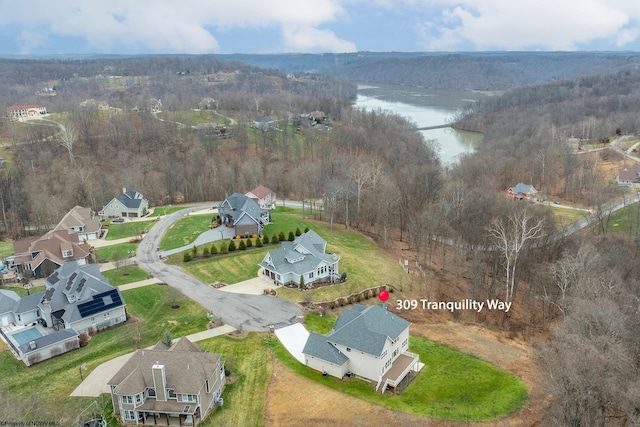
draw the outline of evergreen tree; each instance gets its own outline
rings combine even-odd
[[[256,241],[255,246],[258,248],[263,247],[263,242],[260,238],[259,236],[257,239],[256,237]]]
[[[195,257],[197,256],[198,252],[198,248],[194,245],[192,249],[192,256]]]
[[[240,240],[238,248],[240,249],[238,250],[246,250],[247,247],[244,240]]]
[[[230,240],[228,247],[228,251],[231,252],[236,250],[237,249],[234,240]]]
[[[263,236],[262,243],[266,245],[267,244],[269,244],[269,240],[268,235],[264,234],[266,235]]]
[[[302,233],[299,227],[297,227],[295,231],[295,236],[300,236]]]
[[[280,231],[279,235],[278,237],[279,241],[285,241],[285,235],[283,231]]]
[[[210,255],[210,251],[209,247],[207,247],[205,246],[203,250],[203,253],[202,253],[204,257],[209,257]]]
[[[216,255],[218,253],[218,249],[215,243],[212,243],[210,249],[211,256],[212,255]]]
[[[252,239],[247,239],[246,243],[246,247],[249,248],[251,248],[253,246],[253,242]]]
[[[288,241],[294,241],[295,239],[294,232],[292,231],[290,231],[288,235]]]
[[[304,275],[301,275],[300,278],[299,288],[302,289],[304,289],[305,285]]]
[[[309,231],[309,228],[307,227],[305,227],[304,231],[305,233]]]
[[[183,254],[183,261],[186,262],[190,262],[192,259],[192,255],[187,251],[186,250]]]
[[[280,240],[278,236],[279,235],[274,234],[271,239],[271,243],[275,244],[279,242]]]
[[[227,254],[229,251],[228,246],[226,241],[222,241],[220,249],[220,253],[223,254]]]

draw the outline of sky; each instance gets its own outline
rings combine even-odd
[[[0,55],[110,54],[198,54],[261,53],[340,53],[362,51],[442,52],[463,51],[640,51],[640,5],[637,0],[316,0],[42,0],[18,1],[0,0]]]

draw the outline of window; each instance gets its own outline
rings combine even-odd
[[[156,396],[155,389],[151,388],[149,388],[148,391],[148,396],[150,397],[154,397]]]
[[[71,250],[63,250],[62,253],[63,258],[67,258],[73,256],[73,251]]]
[[[408,341],[409,340],[405,339],[402,344],[402,347],[406,348],[407,346],[408,348]]]
[[[177,396],[174,390],[173,389],[169,389],[168,392],[169,398],[173,398],[176,399],[177,397]]]
[[[125,410],[124,412],[124,416],[125,420],[135,420],[135,411],[131,410]]]
[[[104,318],[105,320],[110,318],[111,317],[111,313],[110,312],[106,312],[105,314],[104,312]]]
[[[196,397],[195,395],[187,394],[182,394],[182,401],[187,402],[196,402]]]
[[[309,276],[310,279],[314,277],[314,273],[312,271],[311,273],[310,271]]]
[[[346,350],[347,352],[351,352],[351,348],[348,348],[347,346]]]
[[[142,401],[142,395],[140,394],[136,394],[135,397],[136,404],[140,404]]]
[[[133,403],[133,399],[132,396],[121,396],[121,400],[123,404],[131,404]]]
[[[386,350],[381,354],[380,359],[384,359],[387,355],[387,350]]]

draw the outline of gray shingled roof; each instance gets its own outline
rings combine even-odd
[[[23,297],[14,305],[13,312],[16,314],[24,313],[35,310],[38,306],[39,303],[43,298],[45,291],[33,294]]]
[[[23,344],[18,347],[21,353],[26,354],[31,353],[29,352],[37,351],[45,347],[52,345],[56,343],[61,342],[73,337],[78,337],[78,332],[71,328],[67,328],[43,336],[32,340],[36,343],[35,348],[32,349],[28,343]]]
[[[276,272],[283,275],[291,272],[299,275],[307,273],[315,269],[323,263],[330,264],[336,262],[333,258],[336,254],[325,254],[326,241],[312,230],[310,230],[298,237],[292,242],[282,242],[280,248],[269,252],[258,266],[260,266]]]
[[[20,298],[16,292],[8,290],[0,289],[0,314],[3,313],[11,312],[16,304],[20,299]]]
[[[311,332],[302,351],[302,353],[321,359],[339,366],[341,366],[349,360],[349,359],[331,344],[327,341],[327,337]]]
[[[118,200],[127,208],[136,209],[140,206],[142,202],[145,198],[138,191],[134,190],[127,190],[127,191],[115,197]]]
[[[147,387],[154,388],[152,373],[152,366],[156,364],[163,365],[165,369],[166,387],[173,390],[177,393],[197,394],[203,386],[205,380],[212,377],[219,365],[220,354],[206,353],[196,345],[192,346],[178,341],[171,349],[165,350],[154,349],[137,350],[133,355],[108,383],[110,385],[116,385],[115,393],[119,395],[131,395],[143,392]]]
[[[355,303],[352,310],[345,309],[337,320],[333,331],[322,339],[333,348],[333,343],[345,346],[374,356],[379,357],[383,350],[387,339],[395,340],[405,329],[411,326],[409,322],[377,306],[365,307]],[[303,353],[329,361],[326,350],[317,342],[318,338],[314,337],[312,343],[308,341]]]
[[[96,295],[102,294],[115,289],[109,282],[100,272],[98,264],[93,264],[80,267],[74,262],[66,263],[45,279],[45,284],[48,288],[44,295],[49,299],[52,312],[64,310],[62,318],[67,325],[82,319],[78,306],[93,300]],[[121,297],[121,301],[120,306],[124,304]],[[109,309],[115,308],[112,305]]]
[[[257,203],[242,193],[235,192],[221,203],[219,207],[218,206],[219,215],[223,215],[231,218],[234,223],[244,214],[247,214],[257,222],[259,222],[262,214],[268,210],[262,209]]]

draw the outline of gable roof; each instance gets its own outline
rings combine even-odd
[[[80,243],[78,234],[68,230],[53,230],[36,239],[24,240],[14,242],[14,252],[21,255],[14,260],[15,265],[21,265],[31,261],[31,269],[35,270],[44,260],[48,259],[58,265],[63,265],[65,262],[80,259],[86,259],[90,253],[90,245],[84,243]],[[62,250],[73,250],[72,257],[63,257]]]
[[[272,193],[272,191],[268,188],[262,185],[259,185],[249,192],[245,193],[250,198],[249,194],[255,195],[258,199],[262,199]]]
[[[410,326],[409,322],[377,306],[365,307],[355,303],[350,311],[345,308],[337,320],[333,331],[323,338],[329,345],[336,344],[367,353],[376,357],[380,357],[387,340],[395,340]],[[305,346],[303,353],[325,360],[330,361],[327,357],[327,350],[317,343],[317,336],[312,342]]]
[[[304,274],[316,268],[322,264],[332,264],[340,259],[338,254],[325,254],[326,245],[326,241],[315,232],[310,230],[299,236],[292,242],[282,242],[280,248],[270,251],[259,265],[264,268],[278,272],[280,274],[285,274],[291,272],[297,274]]]
[[[18,348],[22,354],[27,354],[34,351],[39,351],[44,347],[48,346],[79,336],[78,332],[71,328],[66,329],[62,329],[40,337],[36,338],[32,340],[35,344],[34,348],[32,348],[29,342],[22,344]]]
[[[135,190],[131,189],[128,190],[124,189],[127,190],[115,197],[118,201],[122,203],[125,207],[131,209],[135,209],[139,208],[142,203],[146,202],[146,198],[142,194]]]
[[[349,359],[330,343],[328,342],[326,337],[315,333],[310,333],[306,343],[302,351],[302,353],[321,359],[336,365],[340,366],[347,362]]]
[[[73,208],[65,215],[54,229],[54,231],[63,230],[68,230],[77,227],[84,227],[84,232],[97,232],[100,228],[100,223],[99,218],[96,217],[92,209],[82,207],[77,205]]]
[[[618,180],[625,181],[629,181],[640,180],[640,164],[634,164],[624,168],[618,174]]]
[[[10,312],[12,311],[15,305],[20,299],[19,295],[15,292],[10,290],[0,289],[0,314]]]
[[[528,194],[532,192],[536,192],[535,188],[531,185],[524,184],[522,183],[518,183],[517,185],[511,188],[512,192],[517,194],[519,193]]]
[[[49,304],[51,312],[57,317],[63,319],[67,325],[82,319],[117,307],[124,306],[124,302],[118,288],[111,286],[109,282],[100,272],[97,263],[80,267],[75,263],[66,263],[45,279],[46,290],[43,294],[39,304]]]
[[[238,192],[235,192],[221,203],[218,208],[220,215],[224,215],[232,219],[234,223],[235,223],[245,214],[250,216],[257,224],[260,220],[262,213],[269,211],[261,208],[255,201],[243,194]]]
[[[154,388],[154,383],[152,375],[152,365],[163,365],[165,370],[166,388],[174,390],[176,394],[182,393],[197,394],[201,389],[206,379],[211,378],[217,371],[220,360],[220,354],[207,353],[194,343],[186,343],[182,340],[190,341],[183,337],[167,349],[158,349],[159,345],[149,350],[137,350],[125,364],[111,379],[107,384],[116,386],[115,393],[119,395],[133,395],[144,391],[147,387]]]

